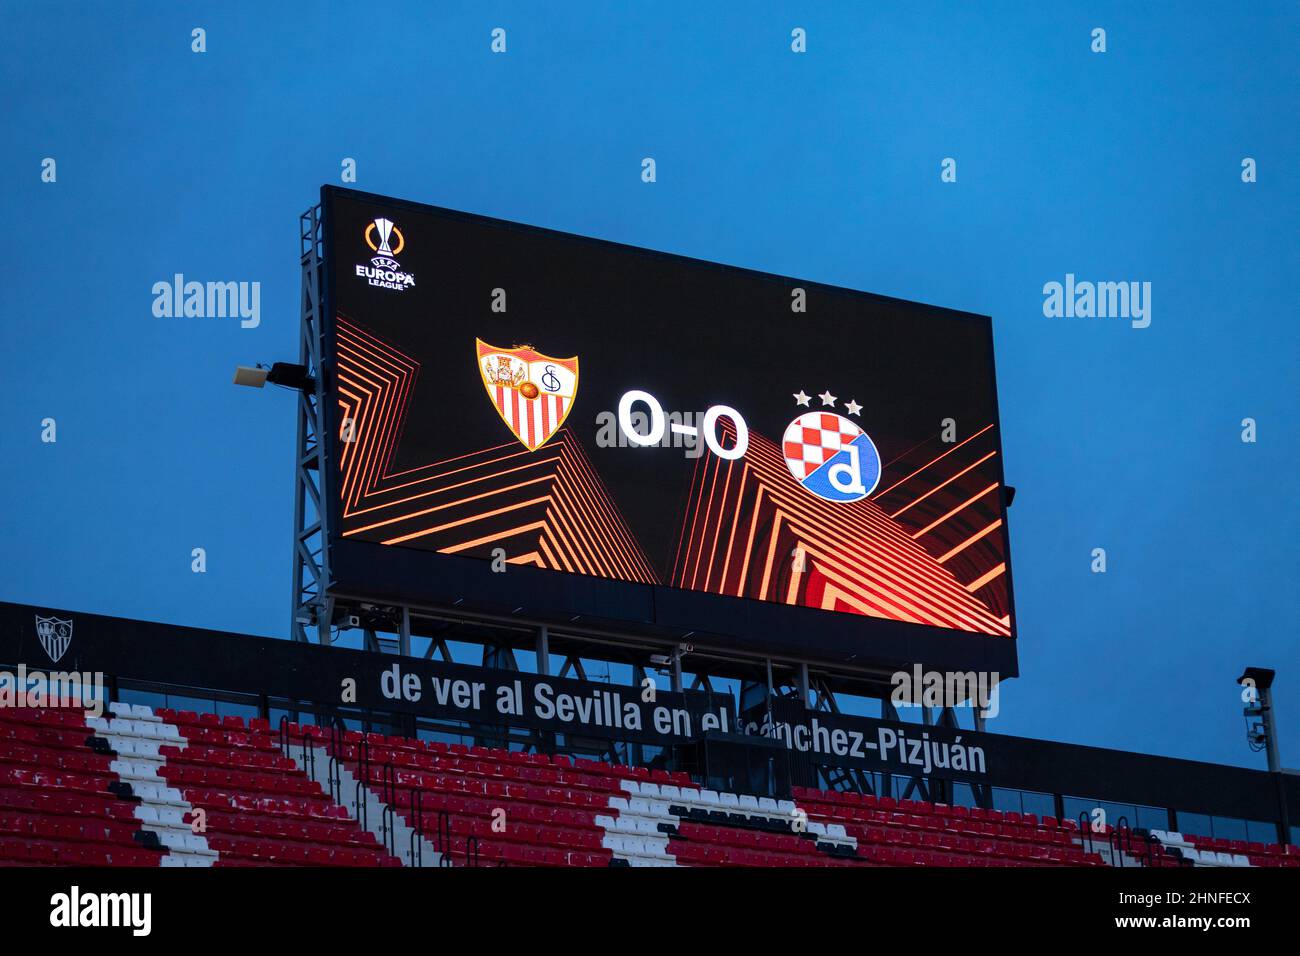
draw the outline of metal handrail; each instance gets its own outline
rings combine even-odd
[[[450,817],[446,811],[439,811],[437,822],[437,837],[436,848],[440,854],[439,867],[452,867],[450,852],[451,848],[450,843],[452,834]]]
[[[336,715],[331,717],[330,726],[331,750],[336,755],[341,754],[346,729],[340,717]]]
[[[1090,816],[1087,811],[1080,811],[1076,821],[1079,823],[1081,845],[1085,839],[1084,834],[1086,834],[1087,844],[1087,848],[1085,852],[1089,853],[1094,852],[1094,845],[1092,833]]]
[[[315,748],[313,742],[313,735],[308,731],[302,733],[302,764],[311,779],[315,781]]]
[[[359,772],[354,791],[354,806],[357,813],[357,817],[363,828],[368,830],[368,803],[362,799],[362,791],[370,777],[370,757],[368,741],[363,736],[358,751]]]
[[[414,788],[411,792],[411,829],[409,859],[412,866],[423,868],[423,858],[422,854],[424,830],[422,799],[422,791]]]
[[[342,804],[342,796],[341,765],[337,756],[330,756],[329,763],[327,767],[327,781],[331,798],[335,803]]]
[[[383,808],[381,816],[381,831],[383,844],[390,854],[396,856],[396,842],[395,775],[393,766],[391,762],[386,762],[383,766],[381,773],[381,800]]]
[[[1108,844],[1112,853],[1112,863],[1122,868],[1126,865],[1124,861],[1127,855],[1132,855],[1132,832],[1125,816],[1120,816],[1108,839]],[[1118,856],[1118,864],[1113,863]],[[1125,842],[1127,842],[1127,852],[1125,848]]]
[[[1142,843],[1143,855],[1138,857],[1146,867],[1156,866],[1156,849],[1159,843],[1158,839],[1147,830],[1143,829],[1135,831]]]

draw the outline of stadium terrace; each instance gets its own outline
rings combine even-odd
[[[0,708],[0,746],[23,786],[42,787],[24,768],[80,765],[53,801],[21,813],[58,820],[62,805],[125,805],[132,822],[89,841],[70,835],[22,841],[0,837],[0,861],[76,861],[129,866],[196,866],[286,863],[377,867],[466,866],[838,866],[1291,867],[1300,859],[1280,836],[1281,822],[1300,809],[1300,787],[1259,771],[1041,741],[944,726],[810,710],[802,700],[782,698],[751,703],[704,690],[660,691],[648,702],[641,687],[423,658],[389,654],[0,603],[0,661],[43,654],[36,621],[51,612],[66,623],[79,661],[101,675],[111,701],[104,716],[56,704]],[[291,793],[276,815],[229,816],[222,808]],[[1240,820],[1240,839],[1197,833],[1198,819]],[[543,629],[551,647],[562,647],[578,637],[557,624]],[[517,625],[492,637],[524,651]],[[1017,810],[994,804],[993,789],[1017,796]],[[355,681],[357,700],[339,705],[338,687]],[[197,834],[186,821],[202,810],[208,830]],[[296,819],[310,836],[286,839]]]

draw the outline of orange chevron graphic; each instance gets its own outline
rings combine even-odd
[[[504,548],[509,562],[645,583],[660,581],[579,443],[566,428],[559,428],[551,441],[531,452],[514,441],[399,472],[391,467],[419,371],[419,364],[359,325],[339,315],[337,341],[340,421],[340,488],[344,535],[389,544],[409,544],[444,553],[490,558],[495,548]]]
[[[1001,513],[1001,488],[985,466],[999,454],[993,425],[987,425],[957,443],[944,444],[937,434],[901,455],[888,467],[907,476],[871,497],[941,564],[946,566],[960,582],[1005,622],[1009,622],[1009,591],[1003,574],[1006,569],[1005,538],[993,533],[1003,527]]]
[[[917,536],[889,516],[877,502],[829,503],[803,491],[790,475],[778,445],[751,430],[749,451],[743,460],[728,462],[715,456],[704,456],[697,463],[670,584],[714,593],[836,610],[1009,637],[1009,622],[995,613],[916,540]]]

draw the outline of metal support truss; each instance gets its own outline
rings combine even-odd
[[[563,661],[558,676],[562,678],[566,677],[572,669],[577,679],[585,681],[588,679],[584,666],[580,657],[572,655],[567,655]]]
[[[295,473],[292,592],[290,632],[295,640],[308,641],[310,628],[316,628],[316,639],[323,644],[329,644],[334,602],[328,592],[331,583],[328,548],[328,504],[324,455],[326,377],[322,368],[323,346],[323,235],[320,206],[313,206],[300,216],[301,293],[299,362],[315,382],[314,393],[297,392],[297,431],[294,466]]]
[[[482,666],[486,668],[508,671],[518,671],[519,667],[513,649],[507,646],[484,644],[482,648]]]
[[[834,767],[823,767],[823,775],[830,790],[851,791],[864,794],[877,795],[873,776],[869,772],[856,768]],[[810,695],[814,700],[812,710],[836,714],[840,713],[837,700],[824,681],[810,676],[805,665],[801,666],[800,681],[808,687],[803,696],[806,704]]]

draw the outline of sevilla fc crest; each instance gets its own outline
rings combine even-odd
[[[72,619],[64,620],[54,617],[43,617],[37,614],[35,620],[37,635],[42,646],[53,662],[57,663],[67,651],[72,639],[73,623]]]
[[[578,357],[559,359],[544,355],[527,345],[505,350],[476,339],[479,370],[490,400],[505,423],[524,446],[533,451],[544,445],[562,425],[574,403],[578,379]]]

